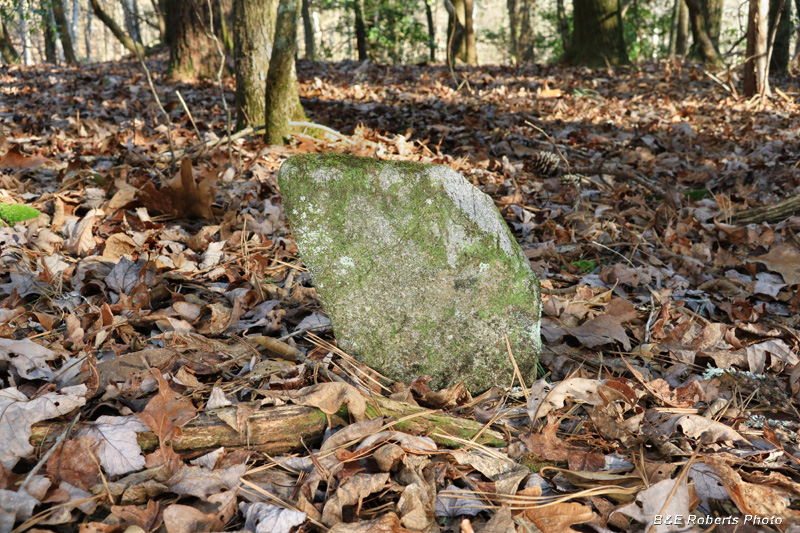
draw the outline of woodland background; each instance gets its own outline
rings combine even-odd
[[[800,216],[797,1],[753,0],[741,2],[577,0],[569,1],[282,1],[0,0],[0,250],[0,531],[303,531],[664,532],[682,529],[727,532],[798,531],[800,520],[800,357]],[[286,223],[276,176],[281,164],[293,154],[326,152],[449,165],[492,197],[544,285],[541,370],[525,382],[502,383],[474,399],[462,386],[432,392],[426,375],[405,384],[383,379],[340,350]],[[681,526],[656,521],[656,515],[683,516]]]

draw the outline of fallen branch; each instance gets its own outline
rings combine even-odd
[[[731,221],[735,224],[741,225],[756,224],[763,222],[776,222],[784,219],[796,213],[800,212],[800,194],[770,205],[753,208],[747,208],[732,214]]]
[[[220,448],[244,448],[272,454],[279,454],[305,450],[304,446],[319,444],[328,425],[328,417],[321,409],[290,405],[271,407],[250,413],[241,423],[242,433],[235,430],[219,417],[237,420],[250,404],[239,404],[239,406],[222,409],[217,413],[203,413],[182,427],[180,436],[173,439],[172,444],[176,452],[190,454]],[[374,403],[368,401],[366,413],[369,418],[382,416],[399,418],[394,429],[412,434],[428,435],[435,431],[440,435],[432,437],[443,446],[458,447],[457,441],[447,439],[448,434],[461,439],[471,439],[483,429],[484,425],[476,421],[433,411],[378,396],[373,398]],[[69,425],[69,420],[34,424],[29,441],[35,447],[50,448]],[[507,445],[502,434],[490,429],[481,433],[476,443],[490,446],[501,447]],[[144,452],[151,452],[159,447],[158,438],[155,433],[148,431],[137,434],[138,443]],[[350,418],[345,405],[336,413],[343,421]]]

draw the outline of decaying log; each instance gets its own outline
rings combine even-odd
[[[172,443],[175,451],[181,454],[192,454],[221,447],[232,448],[243,448],[275,454],[304,451],[304,445],[310,447],[320,442],[329,420],[335,425],[349,419],[345,405],[331,418],[317,408],[290,405],[265,408],[242,416],[247,411],[241,407],[251,404],[241,404],[238,408],[232,407],[221,410],[220,414],[201,413],[182,428],[180,436],[175,437]],[[368,402],[367,413],[368,417],[386,416],[401,419],[393,428],[411,434],[426,435],[435,431],[437,435],[450,435],[463,439],[472,439],[484,426],[475,420],[459,418],[381,397],[376,397]],[[46,448],[52,445],[69,424],[69,420],[43,422],[33,426],[30,442],[33,446]],[[478,443],[491,446],[505,446],[506,442],[499,432],[486,429],[477,440]],[[138,433],[138,443],[146,453],[158,448],[158,439],[154,432]],[[241,419],[241,434],[222,420],[220,415],[229,420]],[[441,436],[431,435],[439,444],[445,446],[458,446],[455,442]]]
[[[770,205],[742,210],[737,212],[732,215],[731,220],[734,224],[743,225],[765,222],[776,222],[784,219],[796,213],[800,212],[800,194]]]

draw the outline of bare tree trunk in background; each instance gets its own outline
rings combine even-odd
[[[448,13],[447,43],[446,47],[447,53],[447,65],[452,68],[455,66],[456,57],[463,57],[462,51],[464,48],[464,38],[465,30],[463,22],[465,17],[464,14],[464,0],[444,0],[446,9]]]
[[[353,6],[355,18],[355,29],[357,49],[358,57],[358,61],[365,61],[367,57],[366,29],[364,15],[364,0],[353,0]]]
[[[425,0],[426,15],[428,31],[428,43],[430,56],[430,60],[432,63],[436,61],[436,48],[435,27],[432,8],[432,4],[433,0]]]
[[[0,19],[0,53],[7,64],[15,64],[19,63],[20,59],[19,55],[13,46],[4,20]]]
[[[562,42],[562,47],[565,52],[569,49],[570,45],[571,37],[570,33],[569,22],[567,18],[564,4],[564,0],[557,0],[557,21],[558,29]]]
[[[86,16],[86,22],[84,36],[85,45],[86,53],[86,60],[91,62],[92,58],[92,23],[94,16],[92,11],[87,11]]]
[[[66,16],[64,12],[63,4],[62,0],[51,0],[52,10],[60,40],[62,44],[64,58],[67,64],[73,65],[77,64],[71,37]]]
[[[533,14],[533,0],[507,0],[507,6],[509,13],[509,19],[511,47],[511,53],[516,65],[520,66],[525,63],[534,61],[534,32],[531,22],[531,18]]]
[[[694,46],[701,60],[707,68],[714,70],[721,70],[725,66],[722,58],[717,48],[714,44],[707,31],[706,22],[701,0],[685,0],[688,8],[693,38],[694,42]]]
[[[42,0],[40,6],[40,11],[42,18],[42,24],[44,31],[44,55],[46,63],[54,64],[58,64],[58,52],[56,46],[57,36],[54,27],[54,19],[51,8],[48,4],[48,0]]]
[[[233,53],[233,36],[230,30],[230,25],[232,10],[232,0],[216,0],[211,3],[218,6],[218,12],[214,16],[214,22],[215,26],[214,30],[223,44],[226,51],[231,54]]]
[[[266,126],[265,141],[270,144],[283,144],[289,136],[291,129],[289,122],[293,120],[306,120],[299,97],[296,75],[295,56],[297,49],[297,21],[300,7],[297,0],[280,0],[277,12],[274,45],[270,60],[266,86]]]
[[[72,0],[71,7],[71,15],[70,32],[73,43],[78,43],[79,39],[78,34],[79,30],[79,26],[80,4],[79,0]]]
[[[128,33],[135,41],[142,42],[138,17],[138,6],[135,0],[121,0],[121,4],[123,9],[123,14],[125,26]]]
[[[171,11],[169,17],[173,32],[168,70],[169,77],[175,80],[188,81],[194,81],[203,78],[215,77],[219,66],[219,58],[214,41],[209,35],[212,30],[210,26],[210,17],[207,0],[173,0],[170,4]]]
[[[465,55],[463,59],[466,64],[473,65],[477,65],[476,39],[475,38],[473,14],[474,8],[473,0],[464,0],[465,24]]]
[[[507,0],[507,8],[509,19],[509,35],[510,53],[512,61],[517,65],[520,66],[519,53],[519,33],[517,7],[517,0]]]
[[[139,55],[143,56],[145,51],[141,43],[133,39],[115,22],[114,18],[108,15],[101,7],[98,0],[90,0],[93,12],[116,38],[123,47],[133,53],[137,53],[137,48]],[[182,0],[175,3],[179,4],[183,3]]]
[[[767,53],[768,35],[768,0],[749,0],[749,5],[747,39],[746,56],[744,78],[744,93],[746,97],[752,97],[758,94],[769,94]]]
[[[791,0],[770,0],[769,11],[769,21],[768,25],[770,34],[771,35],[777,19],[777,26],[774,41],[772,44],[772,51],[769,68],[770,72],[783,75],[789,72],[791,28]]]
[[[533,62],[535,58],[534,54],[535,36],[532,21],[534,7],[533,0],[519,0],[519,40],[518,42],[521,64]]]
[[[570,47],[567,51],[566,56],[567,61],[574,65],[599,66],[625,64],[629,62],[624,41],[621,11],[618,0],[573,0],[573,21],[574,27]]]
[[[724,0],[702,0],[703,12],[706,22],[706,30],[711,41],[715,48],[719,49],[720,38]]]
[[[684,0],[675,0],[674,4],[670,31],[669,52],[669,57],[682,56],[686,55],[688,48],[689,18],[689,12]]]
[[[32,46],[27,22],[28,0],[19,0],[17,4],[18,13],[20,21],[20,39],[22,43],[22,64],[28,66],[32,64],[31,50]]]
[[[151,0],[151,2],[156,19],[157,25],[159,30],[160,42],[163,44],[168,44],[166,36],[166,22],[164,12],[161,3],[157,0]]]
[[[278,0],[234,0],[232,18],[236,88],[235,94],[236,122],[237,130],[250,126],[259,126],[265,124],[266,114],[266,83],[275,34],[275,30]]]
[[[316,60],[315,33],[310,8],[310,0],[302,0],[301,11],[304,34],[305,58],[311,60]]]
[[[791,62],[791,70],[795,73],[800,71],[800,25],[798,25],[796,32],[795,44],[796,44],[795,54]],[[800,0],[795,0],[795,10],[800,17]]]

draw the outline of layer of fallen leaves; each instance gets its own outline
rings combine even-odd
[[[136,525],[147,531],[519,531],[669,531],[717,524],[715,531],[794,531],[800,521],[798,313],[800,305],[800,218],[743,227],[730,224],[731,213],[791,196],[799,187],[797,87],[775,79],[776,97],[767,102],[745,101],[692,65],[659,62],[624,72],[543,67],[464,69],[453,74],[441,67],[306,63],[299,65],[303,103],[312,119],[338,131],[303,126],[288,147],[266,146],[252,135],[233,142],[233,163],[225,146],[210,148],[226,131],[216,86],[171,84],[156,76],[160,97],[170,111],[170,128],[164,124],[137,64],[120,62],[71,69],[2,67],[0,78],[0,201],[32,205],[45,213],[36,220],[0,229],[0,423],[0,531],[53,527],[117,533]],[[328,151],[450,165],[494,197],[548,291],[543,304],[544,375],[524,390],[503,384],[475,399],[461,390],[430,392],[424,376],[410,384],[388,383],[335,348],[326,318],[285,223],[275,172],[290,154]],[[367,414],[380,394],[478,421],[505,434],[504,446],[491,449],[455,435],[412,434],[400,420]],[[322,412],[321,430],[285,429],[294,441],[247,433],[251,418],[289,403]],[[216,446],[212,429],[202,447],[187,450],[188,429],[217,422],[237,446]],[[559,177],[537,177],[532,160],[541,149],[564,156]],[[196,120],[196,129],[177,101],[176,89],[184,96]],[[193,156],[173,159],[167,148],[168,131],[176,148]],[[164,59],[149,62],[154,73],[163,72]]]

